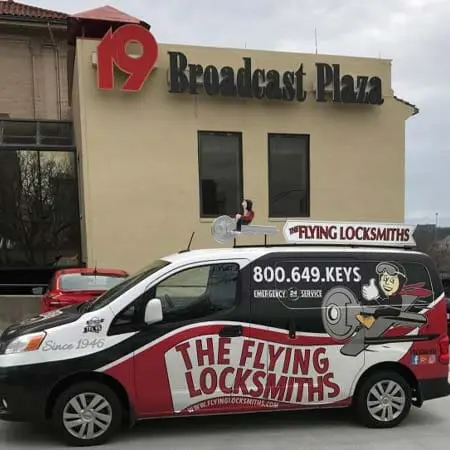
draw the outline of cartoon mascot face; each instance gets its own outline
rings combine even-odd
[[[405,272],[402,268],[395,264],[386,262],[383,262],[378,264],[376,268],[376,272],[379,278],[378,282],[381,290],[386,297],[394,296],[400,292],[406,281],[406,276]]]

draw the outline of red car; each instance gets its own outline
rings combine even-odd
[[[41,299],[41,313],[84,302],[94,299],[107,290],[121,282],[129,276],[127,272],[123,270],[111,269],[72,268],[67,268],[56,271],[49,285],[48,289]]]

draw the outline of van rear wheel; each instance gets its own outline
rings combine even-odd
[[[406,417],[411,409],[412,397],[410,385],[401,375],[393,371],[380,371],[371,375],[363,382],[355,396],[355,400],[354,405],[358,420],[367,427],[372,428],[392,428],[400,424]]]
[[[72,446],[89,446],[102,444],[109,440],[120,428],[122,421],[122,406],[119,399],[112,389],[102,383],[86,381],[74,384],[57,397],[53,410],[52,418],[53,424],[65,442]]]

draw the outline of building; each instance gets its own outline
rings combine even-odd
[[[75,48],[71,92],[73,119],[80,160],[83,251],[88,264],[109,265],[135,270],[158,256],[184,248],[195,230],[193,246],[215,246],[209,231],[214,217],[238,213],[243,197],[253,200],[256,213],[255,223],[282,225],[286,218],[311,218],[317,220],[348,220],[402,222],[404,218],[405,121],[418,112],[416,107],[395,97],[391,84],[391,61],[383,59],[201,47],[155,43],[148,25],[128,16],[105,17],[103,8],[77,15],[71,31]],[[143,43],[134,47],[126,44],[132,38]],[[264,76],[270,83],[262,90]],[[123,68],[113,70],[112,61]],[[120,27],[128,23],[139,27]],[[112,25],[114,32],[105,35]]]
[[[67,35],[68,15],[8,0],[0,2],[0,58],[3,69],[0,74],[0,293],[28,293],[32,287],[46,284],[59,256],[71,256],[77,265],[81,260],[76,155],[67,78]]]
[[[9,71],[3,75],[0,96],[0,276],[30,286],[43,284],[60,264],[111,266],[133,271],[157,257],[184,248],[195,231],[193,247],[216,245],[209,232],[214,217],[238,213],[243,197],[254,201],[255,223],[282,226],[286,218],[403,222],[404,214],[405,121],[418,112],[417,107],[395,97],[391,84],[391,60],[381,59],[161,44],[147,23],[107,6],[71,16],[9,1],[0,1],[0,55]],[[243,242],[257,242],[257,238],[242,238]],[[271,242],[281,242],[281,236],[270,238]]]

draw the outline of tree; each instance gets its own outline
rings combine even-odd
[[[419,250],[425,252],[433,258],[439,270],[442,272],[450,273],[450,228],[438,228],[434,225],[418,225],[416,229],[415,236],[416,243]]]

